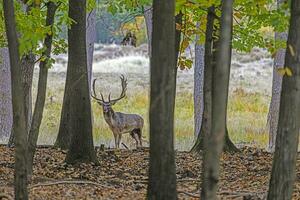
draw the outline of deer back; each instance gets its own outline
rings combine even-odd
[[[130,132],[135,129],[142,129],[144,124],[144,120],[143,119],[140,115],[134,114],[127,114],[119,112],[115,112],[111,122],[113,126],[118,128],[121,133],[125,133]]]

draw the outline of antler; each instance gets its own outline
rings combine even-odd
[[[119,98],[111,100],[110,98],[110,94],[109,93],[108,101],[110,104],[114,104],[118,101],[125,97],[126,96],[127,84],[127,79],[123,76],[125,75],[121,75],[120,78],[121,80],[121,84],[122,90],[120,95]]]
[[[106,103],[102,94],[103,93],[100,93],[101,97],[101,99],[97,98],[97,96],[95,90],[95,84],[97,79],[95,79],[94,78],[92,87],[93,91],[91,93],[91,97],[93,98],[101,104]]]

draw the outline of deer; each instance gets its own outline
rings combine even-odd
[[[135,140],[137,148],[142,147],[142,131],[144,124],[144,120],[140,115],[136,114],[128,114],[119,112],[115,112],[112,107],[115,104],[126,96],[127,84],[127,79],[122,75],[120,76],[121,82],[121,93],[119,97],[115,99],[111,99],[111,92],[108,96],[108,101],[105,100],[102,93],[100,93],[101,98],[98,98],[95,90],[95,86],[97,79],[93,80],[91,96],[101,107],[102,105],[103,114],[105,121],[108,125],[114,136],[115,144],[115,148],[118,149],[121,141],[122,135],[126,133],[130,133],[131,137]]]

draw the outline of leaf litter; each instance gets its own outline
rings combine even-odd
[[[97,148],[97,156],[100,163],[99,165],[85,163],[74,165],[69,165],[64,162],[66,151],[61,150],[50,147],[38,147],[34,162],[34,173],[28,187],[30,199],[56,200],[79,199],[127,199],[134,200],[145,199],[147,190],[149,153],[149,149],[135,150],[119,150],[107,149],[103,151]],[[261,149],[250,147],[243,147],[239,153],[232,154],[228,153],[223,153],[221,159],[221,164],[218,194],[220,199],[250,199],[257,200],[266,198],[272,161],[272,155]],[[202,156],[193,153],[176,151],[176,168],[178,199],[199,199],[200,193]],[[13,199],[13,189],[14,149],[1,145],[0,150],[0,199]],[[297,165],[297,173],[293,196],[293,199],[300,199],[300,161],[298,158]]]

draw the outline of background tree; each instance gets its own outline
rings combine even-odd
[[[283,77],[280,102],[279,117],[275,150],[273,161],[270,183],[269,185],[268,200],[291,199],[293,190],[293,184],[296,176],[295,172],[297,156],[299,134],[300,122],[300,77],[300,63],[299,59],[300,55],[300,11],[300,1],[292,0],[291,3],[291,11],[290,26],[288,34],[287,46],[285,60],[284,69],[287,71]],[[288,73],[289,71],[293,74]]]
[[[0,122],[1,120],[0,127],[0,137],[5,139],[9,137],[11,133],[12,125],[13,121],[12,110],[11,87],[11,78],[9,55],[8,48],[6,47],[2,47],[4,48],[0,48],[0,69],[1,67],[0,74],[0,97],[1,95],[0,102]]]
[[[204,103],[203,105],[203,91],[204,71],[204,45],[203,45],[199,43],[200,35],[198,34],[196,35],[195,50],[194,73],[194,135],[196,139],[200,131],[202,120]],[[199,25],[200,27],[199,21],[197,27],[200,28]]]
[[[152,28],[153,23],[152,20],[153,14],[153,10],[152,6],[149,5],[144,7],[144,14],[145,22],[147,30],[148,47],[148,54],[151,55],[151,50],[152,38],[152,34],[153,26]]]
[[[40,61],[39,66],[40,70],[39,71],[39,76],[38,85],[37,98],[35,104],[33,116],[29,134],[28,139],[28,160],[27,164],[28,174],[30,175],[32,174],[33,160],[36,149],[39,132],[39,129],[41,124],[44,108],[46,95],[47,79],[48,73],[48,69],[51,64],[51,59],[50,61],[53,37],[53,27],[55,14],[57,7],[56,3],[50,2],[46,3],[47,9],[47,14],[45,26],[51,27],[51,32],[45,37],[44,44],[45,50],[43,53],[43,59]]]
[[[47,9],[45,9],[44,3],[48,3],[43,1],[16,1],[16,14],[18,35],[20,43],[20,52],[22,67],[22,79],[24,90],[24,100],[26,117],[27,131],[29,132],[32,116],[32,97],[31,93],[32,87],[33,69],[35,63],[41,60],[44,50],[40,45],[43,41],[49,30],[49,27],[45,27],[45,21]],[[62,14],[57,18],[57,22],[55,25],[54,45],[54,49],[53,53],[56,54],[63,53],[65,48],[65,43],[63,39],[59,38],[58,34],[62,31],[61,26],[69,25],[73,21],[68,18],[66,13],[67,11],[66,0],[57,0],[56,2],[60,3],[64,6],[60,6],[59,12]],[[14,135],[12,131],[9,141],[9,146],[13,145],[14,139]],[[55,61],[51,58],[50,62],[51,64]]]
[[[222,152],[224,140],[226,132],[226,121],[227,105],[230,71],[231,46],[232,30],[232,18],[233,0],[224,0],[222,3],[221,26],[220,33],[220,39],[217,48],[218,48],[217,55],[216,64],[213,70],[213,75],[212,100],[212,106],[211,131],[209,134],[205,134],[204,139],[203,171],[202,182],[201,198],[206,199],[216,199],[217,185],[219,177],[219,168],[220,156]]]
[[[195,144],[193,148],[192,147],[192,151],[199,152],[203,149],[203,139],[205,134],[209,134],[210,133],[211,123],[210,118],[211,114],[212,92],[212,80],[213,66],[212,62],[213,62],[212,58],[213,58],[212,52],[213,44],[213,32],[215,16],[214,14],[215,12],[215,8],[216,7],[212,6],[208,8],[207,17],[207,21],[206,25],[205,42],[204,63],[204,73],[203,92],[204,90],[203,97],[203,106],[204,104],[202,121],[200,129],[200,133],[197,134],[198,136]]]
[[[203,115],[201,124],[200,131],[197,135],[198,135],[195,143],[191,150],[191,151],[199,153],[204,148],[203,144],[205,135],[210,133],[211,126],[212,110],[211,111],[212,103],[212,93],[213,83],[212,79],[213,75],[213,70],[217,62],[217,56],[219,49],[218,50],[219,37],[220,31],[218,31],[218,27],[215,22],[215,19],[218,18],[215,12],[214,6],[209,8],[208,7],[207,18],[207,24],[205,38],[204,66],[204,70],[203,103]],[[234,152],[238,150],[230,139],[228,134],[227,125],[226,126],[224,151]],[[213,47],[214,51],[211,50]],[[226,117],[225,122],[226,124]],[[200,94],[195,94],[198,95]]]
[[[152,53],[150,61],[151,65],[151,79],[150,102],[150,156],[149,179],[147,195],[148,199],[177,199],[175,167],[174,148],[174,131],[173,133],[174,119],[175,93],[175,73],[176,69],[175,58],[175,21],[174,17],[175,7],[175,1],[171,0],[162,1],[158,0],[154,0],[153,5],[153,22],[152,47]]]
[[[12,93],[13,115],[13,120],[14,124],[13,129],[15,136],[15,184],[14,182],[15,190],[15,199],[25,200],[28,199],[27,182],[27,171],[26,167],[27,155],[27,139],[26,124],[25,117],[26,119],[25,107],[23,99],[24,95],[24,89],[22,86],[22,78],[20,61],[19,52],[19,46],[16,28],[16,26],[13,1],[7,0],[3,0],[3,9],[4,13],[5,21],[6,32],[9,50],[10,64],[11,68],[12,86]]]
[[[27,135],[29,133],[32,117],[32,85],[34,68],[35,60],[35,55],[32,51],[28,51],[22,55],[21,62],[22,85],[24,91],[24,95],[23,99],[25,108],[25,117]],[[25,16],[29,16],[32,8],[33,7],[38,5],[33,4],[28,6],[26,1],[19,1],[20,5],[21,3],[22,11]],[[12,131],[9,140],[8,146],[12,146],[14,143],[15,138],[14,136],[14,132]],[[22,32],[20,33],[19,31],[18,36],[18,37],[22,37]],[[13,130],[14,128],[11,129]]]
[[[272,91],[271,102],[270,104],[268,116],[269,136],[269,144],[268,148],[271,152],[275,152],[275,148],[276,134],[277,130],[279,113],[280,99],[281,90],[282,82],[282,76],[278,73],[278,69],[284,67],[285,49],[283,48],[279,48],[276,53],[274,60],[273,66],[273,70]],[[287,32],[275,32],[275,45],[277,40],[278,41],[280,41],[276,43],[280,43],[287,40]],[[281,0],[277,0],[277,9],[280,9],[282,4],[285,1]]]
[[[76,23],[73,23],[68,31],[68,67],[67,76],[69,77],[70,85],[68,89],[70,90],[68,94],[70,99],[69,112],[70,116],[68,122],[69,130],[72,134],[69,149],[66,158],[66,163],[87,162],[97,162],[96,155],[94,149],[92,132],[91,103],[89,85],[87,63],[86,38],[86,1],[69,0],[69,17],[73,19]]]

